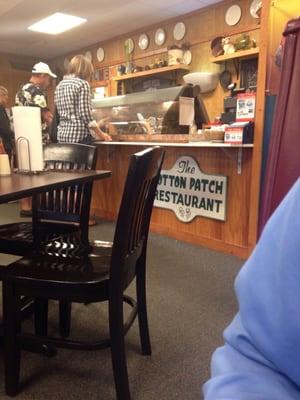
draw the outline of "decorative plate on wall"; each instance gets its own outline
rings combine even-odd
[[[215,57],[219,56],[224,54],[224,52],[222,44],[222,39],[225,37],[221,36],[216,36],[212,41],[210,47],[211,47],[212,55]]]
[[[225,21],[227,25],[232,26],[236,25],[240,20],[242,12],[241,7],[238,5],[233,5],[227,9],[225,16]]]
[[[166,39],[166,34],[164,29],[160,28],[156,30],[155,35],[155,41],[156,45],[160,46],[163,45]]]
[[[89,61],[92,61],[92,55],[91,51],[86,51],[85,56]]]
[[[149,39],[147,35],[148,34],[141,34],[139,38],[138,45],[141,50],[143,50],[147,49],[147,48],[149,44]]]
[[[124,45],[125,49],[127,50],[128,54],[131,54],[133,52],[134,48],[134,43],[133,39],[129,38],[125,40]]]
[[[64,66],[64,67],[67,71],[69,64],[69,60],[67,57],[64,59],[64,64],[63,62]]]
[[[183,55],[183,60],[185,65],[190,65],[192,60],[192,54],[190,50],[186,50]]]
[[[262,2],[261,0],[253,0],[250,6],[250,13],[252,17],[257,19],[259,18],[259,14],[258,16],[257,11],[261,8]]]
[[[100,63],[101,62],[103,61],[105,57],[105,53],[103,48],[101,47],[100,46],[97,50],[96,57],[97,55],[97,59]]]
[[[175,26],[173,30],[173,36],[175,40],[180,40],[184,38],[186,31],[186,27],[184,23],[182,22],[178,22]]]

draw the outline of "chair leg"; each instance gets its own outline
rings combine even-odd
[[[116,390],[117,396],[117,400],[131,400],[130,394],[128,378],[126,357],[125,348],[123,328],[123,305],[121,300],[121,306],[116,307],[110,303],[109,308],[109,325],[110,331],[111,351],[113,371]]]
[[[20,319],[20,311],[18,305],[18,301],[15,292],[13,284],[9,283],[3,282],[3,310],[4,332],[4,359],[5,381],[5,386],[6,394],[10,396],[14,396],[18,393],[20,370],[20,346],[17,342],[17,333],[21,330]]]
[[[60,335],[63,337],[68,337],[70,334],[71,320],[71,316],[72,302],[60,301],[59,304],[59,311],[60,331]]]
[[[33,302],[34,307],[34,317],[35,331],[36,335],[43,336],[47,336],[48,330],[48,299],[35,298]],[[52,345],[40,344],[36,344],[33,343],[29,344],[23,344],[21,349],[44,355],[50,358],[57,354],[57,349]],[[24,319],[24,308],[21,311],[21,318]]]
[[[138,265],[137,269],[136,282],[137,299],[138,309],[138,317],[140,337],[142,352],[143,355],[151,355],[151,346],[149,330],[147,313],[146,292],[146,282],[145,263],[141,260],[142,265]]]
[[[34,309],[35,333],[38,335],[43,336],[47,336],[48,328],[48,300],[46,299],[41,299],[39,298],[34,300]]]

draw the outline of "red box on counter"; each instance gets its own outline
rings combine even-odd
[[[242,144],[253,143],[254,122],[237,122],[225,128],[224,142],[226,143],[237,144]]]

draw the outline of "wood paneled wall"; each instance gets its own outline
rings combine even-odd
[[[133,55],[133,61],[138,65],[143,65],[154,62],[154,58],[166,56],[166,46],[176,43],[172,34],[175,23],[182,21],[186,24],[187,32],[182,42],[190,42],[193,58],[190,68],[191,72],[196,71],[204,71],[221,72],[225,69],[230,69],[233,75],[233,81],[238,81],[232,62],[228,61],[226,65],[211,63],[211,51],[210,46],[212,39],[218,36],[229,36],[233,39],[242,33],[249,33],[251,38],[255,39],[260,49],[258,76],[257,105],[256,110],[254,144],[253,150],[246,150],[244,160],[246,167],[243,177],[235,177],[234,168],[221,150],[202,150],[201,156],[205,165],[204,168],[207,173],[214,166],[207,161],[213,159],[214,165],[220,167],[224,174],[230,177],[230,187],[228,192],[230,197],[229,216],[228,223],[224,224],[204,220],[199,224],[190,224],[189,228],[176,225],[176,217],[167,215],[168,211],[155,211],[152,226],[157,230],[163,233],[160,221],[164,219],[160,212],[167,218],[164,232],[180,239],[188,238],[195,243],[200,243],[219,250],[230,251],[238,255],[246,256],[256,243],[259,208],[260,176],[264,115],[266,71],[270,67],[267,58],[267,48],[273,33],[270,29],[269,12],[271,0],[263,0],[263,12],[260,26],[257,19],[252,18],[249,11],[252,0],[227,0],[220,3],[174,19],[104,42],[95,40],[95,44],[71,54],[67,54],[53,61],[53,67],[64,71],[63,62],[66,56],[70,58],[74,55],[80,53],[84,54],[88,49],[92,52],[95,68],[109,67],[112,73],[117,65],[125,62],[124,43],[126,38],[131,37],[135,43],[135,49]],[[223,98],[229,94],[218,84],[216,90],[203,96],[211,121],[223,111]],[[226,25],[224,18],[227,8],[234,4],[239,4],[242,9],[242,17],[238,24],[232,27]],[[154,34],[158,27],[164,28],[168,36],[163,50],[154,44]],[[150,39],[150,47],[145,51],[140,50],[137,45],[140,33],[147,33]],[[99,46],[104,48],[106,55],[103,63],[99,64],[96,60],[96,51]],[[106,209],[101,207],[101,199],[96,193],[97,203],[94,208],[101,212]],[[109,184],[110,190],[122,191],[119,185]],[[180,156],[181,152],[176,149],[173,153]],[[236,209],[241,216],[240,223],[237,216]],[[110,215],[109,205],[106,214]],[[130,152],[135,150],[130,146]]]
[[[173,28],[177,22],[182,21],[186,24],[187,32],[182,42],[190,42],[193,58],[190,67],[191,71],[204,71],[221,72],[225,66],[212,63],[210,44],[213,38],[220,36],[230,36],[234,38],[244,32],[248,32],[260,48],[257,100],[254,145],[253,150],[245,150],[244,163],[245,168],[242,176],[236,176],[235,169],[234,154],[231,161],[220,149],[201,150],[201,162],[206,172],[222,172],[230,177],[229,195],[230,199],[228,223],[224,224],[199,218],[201,224],[189,224],[183,228],[169,211],[155,210],[152,227],[162,232],[161,221],[165,220],[165,233],[184,239],[188,237],[190,241],[226,251],[232,251],[236,254],[246,256],[251,248],[255,245],[257,234],[257,223],[259,207],[260,173],[264,116],[265,88],[272,93],[276,93],[278,89],[278,70],[274,63],[274,56],[285,25],[288,20],[300,14],[299,0],[263,0],[263,9],[261,25],[251,17],[249,11],[252,0],[226,0],[213,6],[124,35],[102,43],[100,38],[95,37],[95,44],[52,60],[50,64],[56,70],[64,71],[63,61],[65,57],[71,58],[74,54],[85,53],[88,49],[92,52],[95,68],[110,67],[110,72],[114,73],[117,65],[125,62],[124,41],[130,36],[136,44],[132,59],[136,65],[145,65],[154,62],[155,58],[166,57],[167,45],[178,44],[173,38]],[[115,185],[110,182],[107,189],[98,193],[96,187],[94,208],[113,218],[122,189],[122,176],[126,170],[123,156],[112,156],[108,146],[103,154],[101,154],[101,164],[113,157],[115,164],[123,167],[113,172],[119,174]],[[13,68],[11,63],[12,59],[32,65],[39,60],[5,54],[0,55],[0,84],[6,86],[10,92],[12,103],[15,94],[21,84],[27,81],[30,75],[30,68],[23,70]],[[219,84],[215,91],[203,96],[211,121],[221,113],[223,106],[223,99],[227,94]],[[224,19],[227,8],[233,4],[239,4],[242,9],[242,17],[239,23],[233,27],[226,25]],[[162,49],[154,44],[154,34],[158,27],[165,28],[167,35],[167,39]],[[139,50],[137,43],[140,33],[147,33],[150,39],[150,45],[146,51]],[[105,49],[105,59],[101,64],[96,61],[96,52],[99,45]],[[177,149],[168,155],[166,162],[169,166],[183,152]],[[226,68],[233,72],[233,80],[237,80],[232,62],[227,62]],[[49,101],[52,105],[53,88],[49,90]],[[113,196],[112,211],[107,196]],[[195,150],[191,150],[190,154],[199,157]],[[103,208],[102,200],[108,206]],[[131,147],[128,151],[133,152],[135,148]]]
[[[282,36],[284,30],[287,22],[291,19],[295,18],[300,15],[300,0],[274,0],[271,4],[270,11],[269,20],[270,18],[269,27],[269,43],[268,54],[267,77],[266,87],[267,93],[272,94],[277,94],[279,89],[280,75],[280,70],[275,63],[275,59],[276,51],[280,43]]]
[[[14,105],[15,94],[19,90],[20,86],[28,81],[30,77],[31,73],[31,68],[33,64],[39,61],[34,58],[15,55],[2,53],[0,56],[0,85],[4,86],[8,89],[9,93],[9,97],[10,105]],[[17,70],[16,66],[19,66]],[[24,69],[18,69],[22,67]]]
[[[224,65],[215,64],[210,61],[211,55],[210,43],[216,36],[230,36],[234,39],[235,37],[243,32],[248,32],[252,38],[256,40],[259,46],[259,33],[260,27],[257,22],[257,20],[252,18],[249,11],[251,0],[241,0],[235,1],[229,0],[194,12],[150,27],[146,27],[142,30],[131,32],[123,36],[107,41],[103,42],[95,40],[96,44],[65,55],[54,60],[52,64],[53,68],[65,71],[63,63],[65,57],[70,58],[76,54],[80,53],[84,54],[88,50],[92,51],[94,67],[99,68],[106,66],[113,67],[125,62],[124,43],[125,39],[130,37],[134,40],[135,46],[133,56],[133,60],[136,65],[143,65],[153,63],[156,58],[161,58],[166,57],[167,46],[186,42],[190,42],[193,58],[190,67],[191,71],[203,71],[220,72],[224,69]],[[213,92],[204,96],[204,101],[207,108],[210,119],[212,120],[222,112],[224,95],[229,95],[218,85],[217,89]],[[226,24],[224,19],[227,8],[233,4],[239,4],[242,9],[242,16],[240,21],[236,26],[231,27]],[[175,24],[180,21],[184,22],[187,28],[185,37],[179,42],[173,39],[173,29]],[[159,27],[166,29],[166,41],[162,48],[156,45],[154,41],[155,30]],[[143,52],[138,46],[138,38],[141,33],[145,33],[149,36],[150,42],[149,47]],[[105,51],[105,58],[103,62],[99,63],[96,57],[96,51],[99,46],[103,47]],[[234,69],[231,62],[227,62],[227,67],[233,72],[233,80],[237,80]],[[153,52],[160,52],[154,55]]]

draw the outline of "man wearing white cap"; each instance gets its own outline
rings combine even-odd
[[[41,108],[42,126],[42,134],[43,144],[49,143],[49,137],[48,128],[52,121],[53,116],[48,107],[46,94],[45,92],[50,84],[52,78],[56,78],[56,75],[54,74],[46,63],[40,62],[33,66],[30,81],[21,87],[17,93],[15,99],[16,106],[35,106]],[[30,199],[22,199],[21,204],[21,211],[20,215],[25,217],[31,215],[31,203]]]
[[[43,144],[49,142],[49,136],[47,131],[47,127],[52,123],[53,116],[49,109],[47,104],[47,100],[45,92],[49,85],[50,85],[51,79],[57,77],[51,70],[47,64],[42,62],[39,62],[33,66],[32,71],[32,75],[29,82],[22,86],[20,90],[17,92],[15,100],[16,105],[25,106],[36,106],[41,108],[42,121],[43,125]]]

